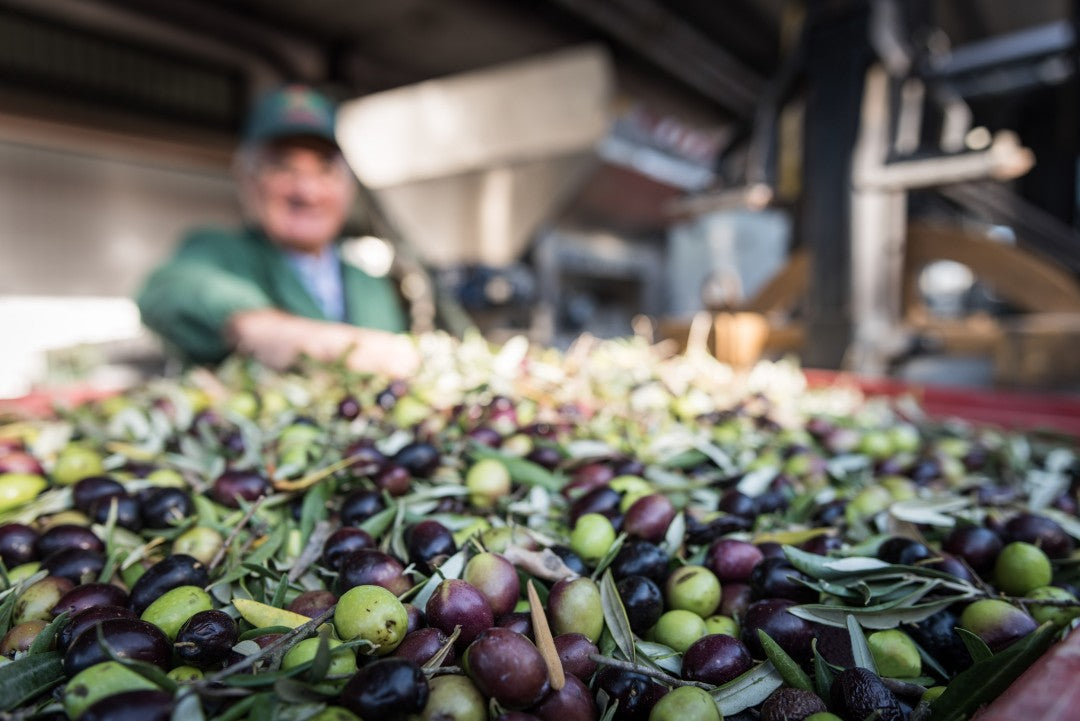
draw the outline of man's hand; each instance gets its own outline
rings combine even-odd
[[[227,338],[237,351],[250,356],[275,369],[285,369],[305,354],[320,361],[332,361],[345,357],[348,366],[354,370],[400,377],[411,375],[419,367],[419,355],[415,345],[407,336],[340,323],[302,318],[273,308],[240,312],[230,317],[226,330]]]

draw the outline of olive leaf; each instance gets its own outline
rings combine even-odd
[[[989,647],[982,638],[968,630],[958,626],[953,630],[960,638],[974,662],[978,662],[991,657],[993,653]]]
[[[391,506],[375,514],[360,524],[358,527],[370,534],[374,538],[380,538],[392,524],[396,515],[396,506],[392,505]]]
[[[953,678],[944,691],[931,705],[929,721],[962,721],[970,716],[976,709],[994,699],[1030,666],[1054,642],[1056,631],[1052,624],[1045,624],[1037,630],[994,655],[976,662],[970,667]]]
[[[830,698],[831,687],[834,676],[833,670],[828,663],[822,656],[818,650],[816,637],[812,641],[813,663],[815,676],[814,681],[815,690],[819,697],[826,699]]]
[[[64,611],[55,618],[42,630],[35,637],[29,648],[28,653],[32,655],[47,652],[53,644],[54,640],[61,629],[67,622],[70,616],[70,612]]]
[[[610,570],[605,571],[600,584],[600,591],[601,601],[605,623],[610,630],[618,648],[631,663],[636,663],[636,648],[634,642],[634,636],[630,626],[626,611]]]
[[[767,658],[774,666],[785,682],[792,687],[808,691],[814,691],[810,678],[786,651],[782,648],[762,629],[758,629],[757,634]]]
[[[866,669],[876,674],[878,673],[876,664],[866,638],[859,624],[853,615],[849,614],[846,617],[846,627],[850,637],[853,659],[856,666]]]
[[[0,697],[0,711],[9,711],[47,691],[54,686],[64,681],[63,667],[60,653],[55,651],[29,655],[0,666],[0,688],[4,689]]]
[[[618,554],[627,538],[626,533],[620,533],[605,553],[597,563],[591,576],[592,580],[597,580],[601,574],[605,572]]]
[[[679,511],[669,525],[664,538],[660,545],[662,549],[672,556],[676,555],[682,545],[685,536],[686,526],[685,514]]]
[[[183,689],[178,696],[169,721],[204,721],[205,717],[202,708],[198,694]]]
[[[326,677],[332,660],[329,642],[329,626],[326,626],[319,630],[317,648],[307,677],[310,681],[315,682],[321,681]]]
[[[723,717],[736,714],[746,709],[759,705],[774,691],[783,685],[783,679],[770,661],[765,661],[740,676],[710,692],[717,704]]]
[[[637,640],[635,644],[641,655],[658,668],[669,673],[680,674],[682,666],[682,656],[672,648],[663,644],[641,640]]]
[[[894,628],[904,623],[916,623],[961,600],[955,597],[948,597],[920,604],[904,605],[904,599],[879,605],[863,607],[841,606],[832,606],[820,604],[810,604],[791,607],[788,612],[803,619],[838,627],[845,627],[847,615],[853,615],[863,627],[877,630]]]
[[[438,586],[443,580],[460,578],[465,566],[468,553],[467,548],[463,548],[439,565],[413,598],[411,603],[418,608],[424,609]]]

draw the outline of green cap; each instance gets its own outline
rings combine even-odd
[[[336,146],[335,129],[335,104],[328,98],[307,85],[293,84],[272,91],[260,97],[250,112],[244,130],[244,140],[249,143],[261,143],[286,137],[303,136],[322,138]]]

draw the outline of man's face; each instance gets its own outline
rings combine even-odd
[[[355,188],[347,167],[337,149],[320,140],[290,139],[270,144],[257,151],[253,164],[243,181],[243,196],[247,211],[273,242],[288,250],[308,253],[319,252],[335,240],[344,224],[354,199]]]

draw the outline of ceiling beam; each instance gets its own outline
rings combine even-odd
[[[741,119],[750,120],[764,85],[764,79],[689,23],[654,0],[550,0],[583,18],[644,56],[712,101],[725,108]]]

